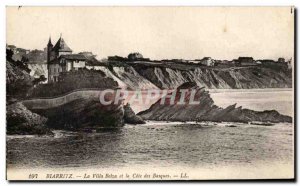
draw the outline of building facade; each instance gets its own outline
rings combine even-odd
[[[59,73],[74,70],[78,70],[81,68],[85,68],[87,59],[83,54],[72,54],[73,51],[72,51],[63,39],[64,38],[60,37],[56,44],[53,47],[50,37],[47,46],[47,58],[48,78],[48,83],[58,82]]]

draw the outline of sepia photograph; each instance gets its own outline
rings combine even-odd
[[[12,181],[69,181],[73,180],[88,181],[138,181],[235,180],[295,180],[295,175],[295,59],[295,8],[291,6],[243,6],[239,7],[221,6],[202,7],[197,6],[15,6],[6,6],[6,179]]]

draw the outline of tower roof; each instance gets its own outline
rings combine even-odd
[[[69,47],[65,42],[63,39],[63,38],[60,37],[60,38],[57,42],[53,48],[54,51],[65,52],[72,52],[72,51]]]
[[[48,45],[52,45],[51,38],[50,36],[49,38]]]

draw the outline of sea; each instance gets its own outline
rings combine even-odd
[[[59,170],[124,170],[140,168],[144,171],[151,170],[196,170],[201,169],[212,171],[207,177],[207,171],[202,171],[205,178],[215,179],[214,175],[220,175],[216,178],[245,178],[252,173],[252,178],[263,176],[265,172],[259,173],[259,170],[270,171],[264,177],[271,178],[276,173],[282,172],[287,173],[286,177],[292,177],[294,168],[294,125],[290,123],[279,123],[272,126],[263,126],[239,123],[191,122],[169,122],[147,121],[145,125],[126,125],[122,128],[114,130],[105,130],[94,133],[73,132],[58,130],[54,131],[55,136],[13,135],[7,135],[7,168],[13,170]],[[216,105],[224,107],[237,103],[238,106],[255,110],[270,110],[274,109],[285,115],[293,116],[293,89],[279,89],[251,90],[210,90],[211,96],[214,100]],[[224,175],[222,170],[227,167],[230,173]],[[132,109],[139,111],[140,107]]]

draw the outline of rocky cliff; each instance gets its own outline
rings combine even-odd
[[[127,89],[133,90],[140,89],[158,89],[158,87],[147,79],[139,74],[133,67],[129,66],[125,67],[113,67],[111,70],[115,76],[119,78],[125,84]]]
[[[124,122],[128,124],[135,124],[133,125],[140,124],[145,124],[145,121],[139,116],[137,116],[130,106],[128,102],[124,107]]]
[[[274,68],[270,66],[263,65],[259,66],[235,67],[209,67],[186,64],[180,64],[164,65],[162,61],[161,64],[147,64],[147,62],[137,64],[123,63],[105,65],[101,66],[89,67],[104,72],[106,76],[111,78],[118,83],[118,86],[122,88],[126,88],[130,90],[143,89],[173,89],[181,85],[182,83],[192,81],[196,82],[199,86],[211,89],[241,89],[264,88],[292,88],[292,70],[284,68]],[[47,78],[47,69],[46,64],[42,64],[29,64],[29,68],[31,69],[30,75],[37,77],[44,74]]]
[[[141,89],[173,89],[186,82],[194,81],[201,87],[212,89],[241,89],[264,88],[292,88],[292,72],[290,69],[282,68],[274,68],[266,66],[231,67],[224,68],[216,67],[209,67],[186,64],[176,65],[160,65],[137,63],[139,64],[130,64],[103,66],[98,68],[117,82],[120,87],[132,90]]]
[[[240,107],[236,108],[236,104],[231,105],[226,108],[221,108],[215,105],[214,102],[210,96],[208,91],[203,88],[199,88],[195,82],[189,82],[183,84],[176,89],[176,95],[175,99],[174,104],[171,104],[171,98],[165,97],[160,99],[147,110],[138,113],[138,115],[147,120],[157,120],[180,121],[212,121],[219,122],[223,121],[228,122],[248,122],[253,121],[268,122],[272,122],[276,123],[281,122],[292,122],[292,118],[288,116],[282,115],[275,110],[263,111],[260,112],[247,109],[244,109]],[[192,101],[200,102],[197,104],[189,104],[192,98],[192,91],[195,91],[194,97]],[[185,104],[178,104],[181,98],[183,95]],[[189,91],[184,94],[179,90],[186,89]],[[166,99],[165,100],[164,104],[160,104],[162,99]],[[167,96],[169,96],[173,93],[171,93]]]
[[[46,127],[47,118],[44,117],[32,112],[25,107],[22,103],[13,103],[15,104],[8,105],[7,108],[6,116],[7,124],[7,134],[20,134],[24,135],[35,134],[51,134],[51,132],[47,126]]]
[[[252,67],[219,68],[212,68],[196,67],[187,69],[183,68],[179,68],[157,67],[140,65],[136,65],[134,69],[142,76],[158,87],[162,89],[172,89],[177,87],[186,82],[192,81],[197,83],[201,87],[212,89],[216,88],[227,89],[240,89],[263,88],[292,88],[292,74],[291,70],[283,69],[276,69],[265,67],[258,66]]]

